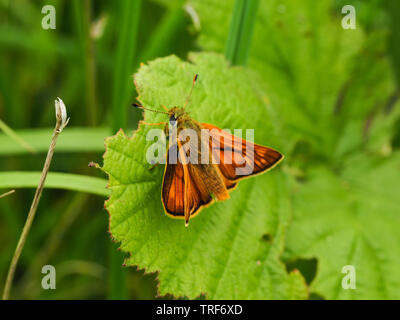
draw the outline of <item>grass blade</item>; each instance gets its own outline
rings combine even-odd
[[[159,56],[159,53],[162,52],[163,48],[167,47],[174,35],[178,30],[184,26],[186,16],[183,7],[183,1],[178,1],[175,6],[168,11],[159,24],[156,28],[144,49],[140,57],[139,61],[145,63],[149,60]]]
[[[86,96],[87,114],[87,118],[90,125],[94,126],[96,123],[96,83],[95,70],[94,47],[93,39],[91,38],[90,33],[92,9],[92,4],[91,0],[77,0],[73,1],[74,9],[75,22],[79,39],[82,59],[84,70],[84,79]]]
[[[134,58],[136,53],[136,46],[139,24],[141,4],[140,0],[130,1],[132,0],[122,0],[118,2],[119,4],[119,17],[121,17],[119,21],[119,37],[117,45],[117,49],[114,68],[114,73],[112,97],[112,122],[111,124],[112,132],[116,132],[120,128],[125,128],[127,121],[127,107],[130,105],[129,100],[134,87],[133,85],[132,78],[134,62]]]
[[[390,1],[386,4],[387,6],[387,10],[389,15],[391,19],[391,23],[390,46],[390,53],[392,57],[392,61],[396,74],[397,80],[397,84],[400,91],[400,35],[398,31],[400,28],[400,1]]]
[[[106,189],[107,181],[100,178],[81,175],[53,172],[49,172],[44,187],[52,189],[61,189],[88,193],[101,196],[108,196],[110,190]],[[22,171],[7,171],[5,172],[0,172],[0,189],[19,188],[36,188],[42,172]]]
[[[109,135],[109,128],[105,127],[89,128],[76,127],[74,128],[68,128],[60,137],[57,146],[57,152],[104,152],[104,138]],[[51,129],[47,128],[41,129],[32,129],[15,131],[15,134],[21,139],[31,146],[31,148],[40,153],[47,152],[48,146],[48,142],[51,137]],[[20,144],[16,144],[14,140],[10,135],[2,134],[0,132],[0,156],[5,155],[16,155],[28,153],[28,150]]]
[[[235,3],[230,25],[230,29],[226,46],[225,55],[232,65],[246,65],[249,55],[251,45],[251,41],[259,2],[259,0],[236,0]]]

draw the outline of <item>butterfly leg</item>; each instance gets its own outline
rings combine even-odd
[[[148,170],[150,171],[154,169],[159,163],[158,161],[157,163],[153,164]]]

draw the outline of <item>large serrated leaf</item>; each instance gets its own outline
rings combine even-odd
[[[288,231],[286,258],[306,257],[307,258],[318,257],[318,271],[310,289],[330,299],[400,299],[400,235],[399,231],[400,221],[399,201],[400,173],[400,153],[388,159],[374,158],[358,155],[346,161],[346,165],[339,177],[325,168],[315,168],[310,174],[310,180],[295,193],[294,208],[294,217]],[[342,288],[342,268],[347,265],[353,265],[356,271],[355,290]]]
[[[107,139],[103,170],[109,175],[109,187],[113,193],[105,205],[110,214],[110,231],[113,238],[121,243],[121,249],[130,254],[126,265],[135,265],[149,272],[159,272],[159,295],[169,294],[194,298],[202,294],[215,299],[279,299],[302,298],[306,296],[304,282],[300,274],[295,272],[288,275],[283,264],[279,260],[283,247],[285,231],[290,215],[287,178],[278,167],[267,174],[240,182],[238,188],[232,192],[230,200],[214,204],[203,210],[185,229],[183,221],[169,218],[164,213],[161,201],[162,165],[150,170],[151,165],[146,162],[146,149],[152,142],[146,140],[146,134],[152,127],[141,125],[130,139],[121,130],[117,135]],[[197,120],[213,124],[223,128],[255,129],[255,142],[281,149],[282,143],[277,135],[277,129],[272,120],[272,112],[254,74],[243,68],[229,67],[222,56],[204,53],[191,56],[192,63],[182,61],[174,56],[158,59],[142,66],[135,76],[135,82],[140,95],[139,99],[144,106],[162,110],[161,105],[171,106],[183,104],[191,85],[191,79],[196,72],[200,75],[187,111]],[[167,120],[165,115],[145,112],[145,122],[158,122]]]

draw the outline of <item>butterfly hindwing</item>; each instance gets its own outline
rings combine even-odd
[[[209,204],[212,200],[211,196],[208,192],[200,178],[196,172],[195,167],[191,164],[182,164],[180,157],[176,164],[169,163],[167,153],[167,162],[163,179],[162,194],[162,200],[166,213],[172,216],[183,218],[188,221],[190,217],[196,214],[202,206]]]

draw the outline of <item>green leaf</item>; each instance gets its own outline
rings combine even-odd
[[[106,188],[106,182],[104,179],[76,174],[49,172],[45,184],[45,188],[59,189],[70,190],[89,193],[102,196],[108,196],[109,192]],[[36,188],[40,178],[41,172],[17,171],[9,171],[5,172],[0,172],[0,189],[11,188]]]
[[[387,159],[362,155],[357,155],[346,161],[346,166],[339,176],[323,167],[315,168],[310,174],[309,180],[294,194],[294,217],[288,231],[286,259],[293,260],[300,257],[305,258],[318,257],[318,272],[309,289],[329,299],[400,299],[400,233],[399,196],[398,191],[400,187],[400,152]],[[344,276],[341,272],[344,265],[354,265],[356,272],[356,290],[344,290],[341,284]]]
[[[161,166],[149,171],[151,165],[146,162],[146,149],[153,143],[146,140],[146,134],[153,127],[141,125],[131,139],[121,131],[107,139],[103,170],[109,175],[109,187],[112,191],[111,198],[105,203],[110,215],[110,231],[114,239],[120,242],[122,250],[130,254],[125,263],[143,268],[147,272],[158,272],[159,295],[170,294],[192,298],[205,294],[210,299],[273,299],[306,298],[306,293],[303,279],[298,272],[288,273],[279,258],[283,249],[285,231],[290,215],[288,199],[288,180],[279,167],[264,175],[240,182],[239,187],[231,193],[231,200],[214,204],[204,210],[185,228],[183,220],[172,219],[165,215],[161,201],[161,189],[163,170]],[[184,62],[174,56],[154,60],[147,65],[142,66],[135,76],[135,80],[142,104],[146,107],[162,110],[161,105],[172,106],[183,105],[195,72],[200,76],[187,110],[193,118],[201,122],[211,123],[222,128],[255,129],[255,141],[282,150],[282,145],[273,121],[273,110],[266,103],[255,74],[242,67],[229,67],[225,59],[220,55],[204,53],[190,55],[191,62]],[[145,112],[145,122],[158,122],[167,120],[165,115]]]

